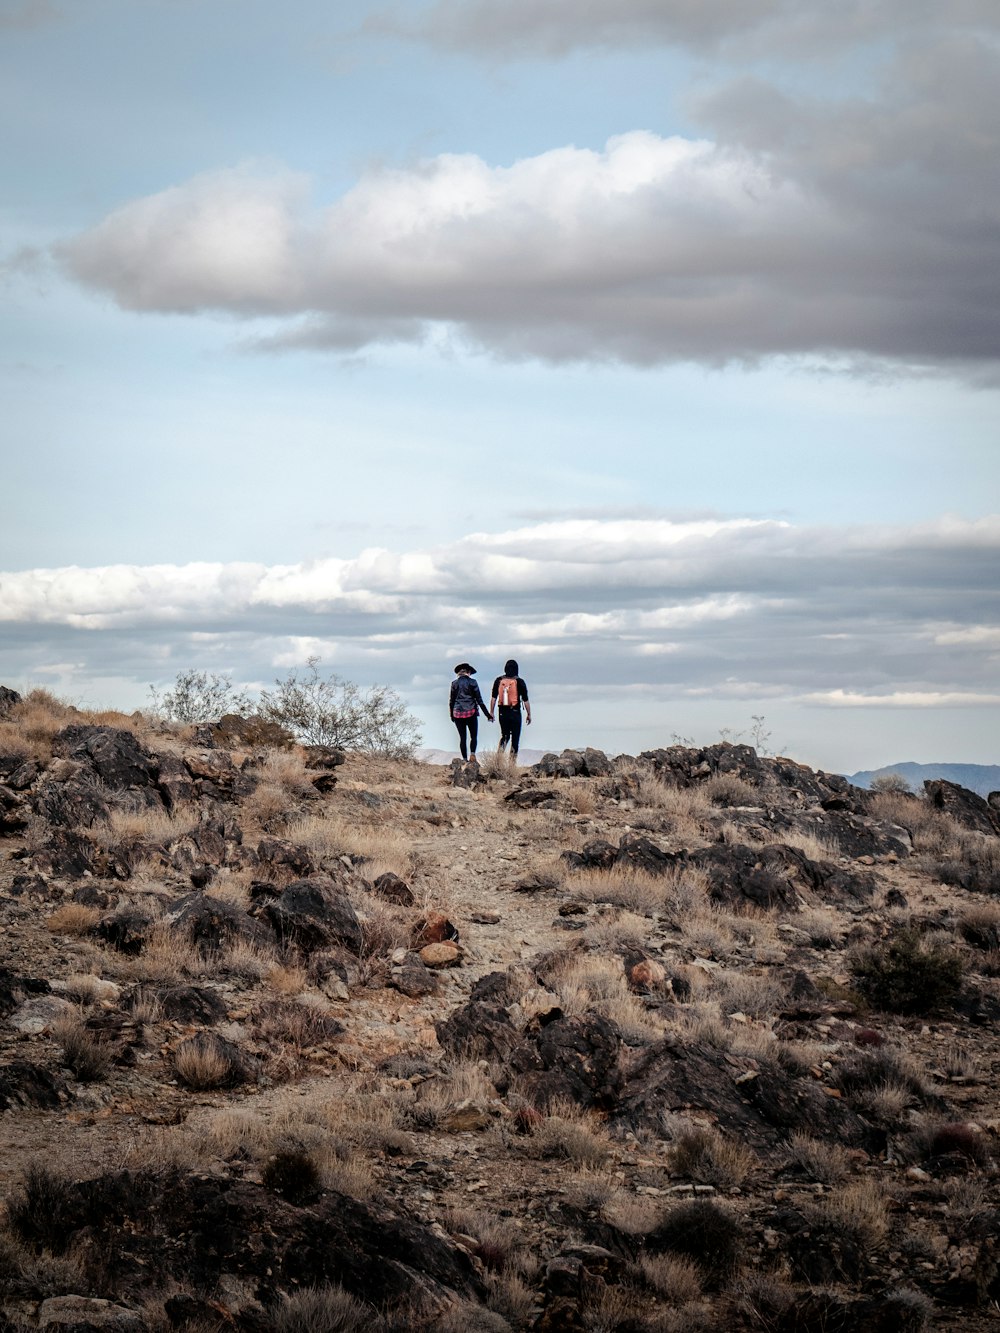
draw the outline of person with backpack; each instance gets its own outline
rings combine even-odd
[[[519,665],[515,659],[509,659],[505,665],[503,675],[497,677],[493,684],[489,717],[492,722],[498,706],[501,735],[499,749],[504,750],[509,740],[512,755],[516,757],[518,753],[522,719],[521,710],[523,705],[526,725],[531,725],[531,710],[526,682],[519,676]]]
[[[478,683],[472,679],[476,669],[465,661],[455,666],[456,679],[451,683],[449,707],[451,716],[459,733],[461,757],[467,761],[470,757],[476,761],[478,731],[478,714],[480,710],[489,720],[493,719],[482,698]]]

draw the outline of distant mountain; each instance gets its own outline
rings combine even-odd
[[[867,788],[875,777],[890,774],[898,774],[906,778],[913,790],[919,793],[925,780],[944,779],[958,784],[984,797],[992,791],[1000,790],[1000,765],[988,765],[952,763],[924,764],[912,762],[901,762],[873,770],[860,771],[847,776],[849,781],[858,787]]]

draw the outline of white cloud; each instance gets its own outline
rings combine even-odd
[[[924,87],[933,78],[912,53],[882,100],[818,109],[753,84],[720,90],[702,105],[718,132],[716,140],[663,137],[640,129],[611,138],[602,151],[567,146],[498,166],[471,154],[442,154],[410,168],[371,170],[329,207],[311,205],[306,181],[282,169],[219,171],[128,203],[56,250],[68,273],[132,310],[215,313],[280,322],[254,338],[256,347],[324,346],[343,352],[379,342],[433,338],[445,331],[499,356],[553,361],[616,360],[642,365],[689,360],[717,364],[780,355],[893,361],[907,366],[992,364],[1000,338],[1000,272],[995,231],[983,225],[997,135],[992,97],[985,109],[958,88],[929,145]],[[953,54],[947,69],[971,82],[973,57]],[[997,57],[977,50],[974,57],[996,73]]]
[[[986,707],[1000,706],[1000,693],[981,693],[966,691],[896,691],[883,694],[865,694],[838,689],[802,695],[800,702],[837,708],[895,708],[912,709]]]

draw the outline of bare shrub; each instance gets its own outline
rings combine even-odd
[[[304,668],[291,670],[286,677],[275,682],[275,690],[261,692],[259,712],[268,720],[288,728],[308,743],[341,747],[388,758],[412,757],[421,739],[417,719],[408,712],[400,696],[387,685],[377,685],[364,689],[333,674],[324,678],[319,674],[320,658],[310,657]]]
[[[52,1036],[61,1048],[66,1063],[80,1082],[93,1082],[104,1078],[112,1064],[111,1053],[106,1044],[88,1030],[78,1016],[67,1016],[56,1021],[52,1026]]]
[[[671,1165],[677,1173],[705,1184],[710,1184],[720,1189],[731,1189],[743,1185],[759,1164],[755,1154],[741,1143],[726,1138],[712,1126],[693,1126],[680,1132],[674,1140],[670,1154]]]
[[[840,1145],[823,1141],[801,1133],[793,1133],[788,1140],[789,1161],[801,1170],[809,1179],[831,1185],[843,1182],[850,1173],[850,1159],[846,1151]]]

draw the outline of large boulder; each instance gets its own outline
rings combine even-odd
[[[272,935],[260,922],[231,902],[213,897],[207,893],[196,892],[185,896],[175,903],[165,915],[164,920],[175,932],[188,940],[206,954],[217,952],[226,945],[241,939],[263,947],[274,941]]]
[[[924,781],[926,799],[932,807],[945,813],[965,828],[989,835],[1000,835],[1000,812],[986,799],[958,784],[942,779]]]
[[[620,1031],[614,1022],[593,1011],[578,1017],[568,1017],[555,1008],[541,1022],[531,1025],[523,1040],[511,1053],[508,1066],[520,1075],[519,1085],[539,1107],[548,1107],[554,1103],[570,1101],[585,1108],[609,1109],[615,1104],[621,1083],[619,1063],[623,1045]]]
[[[53,741],[53,754],[82,763],[104,787],[113,792],[129,792],[133,797],[149,807],[162,807],[163,802],[157,787],[158,763],[131,731],[108,726],[72,725],[58,732]]]
[[[341,943],[356,954],[360,954],[363,942],[360,922],[347,896],[332,879],[324,875],[292,881],[277,897],[266,900],[261,907],[261,914],[282,941],[290,942],[308,951]]]
[[[15,705],[21,702],[22,697],[17,691],[5,686],[0,686],[0,718],[7,716]]]

